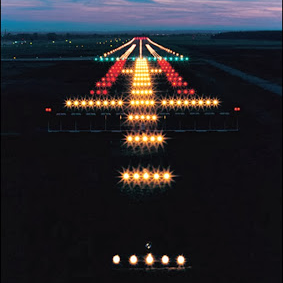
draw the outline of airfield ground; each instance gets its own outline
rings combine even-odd
[[[2,62],[1,130],[2,176],[2,255],[5,259],[2,265],[2,282],[156,282],[162,278],[163,282],[215,282],[219,283],[248,282],[280,283],[281,197],[281,109],[282,97],[257,87],[206,64],[200,59],[209,58],[281,85],[281,47],[280,43],[248,42],[237,42],[206,44],[200,39],[198,43],[186,44],[167,39],[169,47],[186,52],[191,58],[190,63],[173,65],[200,93],[218,96],[223,102],[223,108],[231,109],[235,106],[241,107],[240,120],[240,133],[200,133],[172,134],[163,157],[147,157],[157,163],[168,163],[178,176],[171,189],[141,197],[121,192],[117,184],[117,170],[128,165],[129,156],[124,156],[120,146],[121,135],[98,134],[47,134],[44,130],[46,123],[44,116],[45,107],[60,103],[69,95],[87,93],[94,82],[103,75],[109,67],[108,63],[82,62],[58,62],[48,63]],[[153,253],[183,253],[189,256],[193,269],[183,274],[159,274],[110,271],[109,264],[113,254],[143,253],[146,240],[153,241]],[[156,37],[155,41],[165,45],[166,40]]]

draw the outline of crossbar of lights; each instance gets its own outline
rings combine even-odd
[[[135,71],[132,69],[123,69],[122,72],[124,74],[131,74]]]
[[[135,49],[136,45],[137,44],[133,44],[120,58],[120,60],[126,60],[133,51]]]
[[[80,109],[91,108],[102,108],[100,107],[108,108],[112,107],[113,108],[121,107],[124,105],[124,101],[122,100],[95,100],[89,99],[91,100],[83,99],[80,100],[78,99],[71,100],[73,99],[69,99],[65,101],[65,106],[68,108],[76,108]]]
[[[172,263],[174,262],[180,267],[185,266],[186,262],[187,262],[185,257],[183,255],[179,255],[173,260],[167,255],[166,254],[159,257],[153,255],[153,254],[150,253],[145,256],[141,256],[141,257],[134,254],[130,256],[127,260],[128,261],[130,265],[135,266],[142,262],[148,266],[152,266],[156,263],[160,263],[164,266],[168,266]],[[114,255],[112,259],[112,261],[114,265],[118,265],[122,263],[121,259],[119,255]]]
[[[137,169],[132,171],[128,170],[126,170],[122,172],[120,177],[122,182],[126,184],[169,184],[171,183],[173,178],[172,174],[173,173],[168,170],[160,170],[156,169],[152,171],[151,171],[146,168],[142,169]]]
[[[129,104],[132,107],[154,107],[156,103],[156,101],[154,100],[131,100]]]
[[[162,60],[162,57],[148,44],[146,44],[146,46],[148,50],[153,56],[159,60]]]
[[[127,116],[127,120],[130,122],[138,122],[136,121],[143,122],[157,122],[158,118],[158,116],[154,114],[155,115],[145,114],[130,114]]]
[[[127,145],[131,146],[142,145],[153,145],[151,146],[161,145],[165,142],[165,138],[163,134],[153,134],[139,133],[137,134],[128,134],[125,136],[125,140],[127,144]]]
[[[153,74],[158,74],[162,73],[162,69],[152,69],[149,71]]]
[[[193,107],[210,108],[214,107],[214,108],[219,106],[220,102],[218,99],[204,99],[201,98],[197,99],[165,99],[160,102],[160,105],[165,108],[187,107]]]
[[[119,47],[108,52],[104,53],[104,55],[102,56],[106,57],[114,53],[115,52],[120,50],[124,48],[129,45],[135,41],[135,38],[133,38],[133,39]]]
[[[178,57],[181,56],[179,57],[183,58],[183,55],[179,55],[181,54],[175,52],[170,49],[163,46],[154,42],[148,38],[146,39],[152,44],[163,50],[164,50],[168,53],[172,54]]]
[[[131,94],[133,95],[137,95],[144,96],[142,95],[148,96],[146,95],[151,95],[153,94],[153,90],[151,89],[145,89],[141,90],[139,89],[135,90],[135,89],[131,91]]]

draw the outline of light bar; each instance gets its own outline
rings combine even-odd
[[[156,103],[154,100],[131,100],[130,102],[130,106],[136,108],[154,107]]]
[[[120,58],[120,60],[126,60],[133,51],[135,49],[136,45],[137,44],[133,44]]]
[[[158,120],[158,116],[154,114],[155,115],[145,114],[129,114],[127,118],[128,121],[133,122],[139,121],[144,122],[156,122]]]
[[[70,100],[66,100],[65,105],[68,108],[79,108],[83,109],[88,108],[95,108],[93,107],[99,108],[103,107],[106,108],[110,108],[110,107],[114,108],[123,106],[124,103],[123,100],[89,100],[83,99],[81,100],[77,99],[73,100],[69,99]]]
[[[132,39],[132,40],[117,48],[103,54],[105,55],[102,56],[106,57],[110,55],[119,50],[120,50],[129,45],[133,42],[134,42],[135,38]]]
[[[125,141],[127,145],[132,147],[141,146],[156,146],[163,145],[165,141],[165,138],[163,134],[153,134],[139,133],[137,134],[127,134],[125,137]]]
[[[208,99],[210,98],[204,99],[200,98],[198,99],[166,99],[161,101],[160,104],[163,108],[187,108],[185,107],[202,108],[207,108],[218,107],[220,103],[218,99]]]
[[[172,173],[168,170],[153,170],[151,171],[146,168],[139,170],[139,169],[131,171],[127,170],[126,169],[123,173],[122,172],[120,177],[122,182],[125,184],[143,185],[148,184],[170,184],[173,178]]]

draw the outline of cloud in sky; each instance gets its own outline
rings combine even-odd
[[[108,30],[113,31],[117,30],[146,29],[207,29],[211,28],[226,29],[281,29],[282,17],[282,5],[281,0],[170,0],[59,0],[1,0],[1,6],[2,26],[14,30],[23,28],[42,29],[62,30],[62,26],[69,27],[69,30]]]

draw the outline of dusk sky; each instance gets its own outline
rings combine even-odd
[[[11,31],[112,31],[135,30],[226,30],[243,30],[282,29],[282,4],[281,0],[1,0],[1,29]]]

